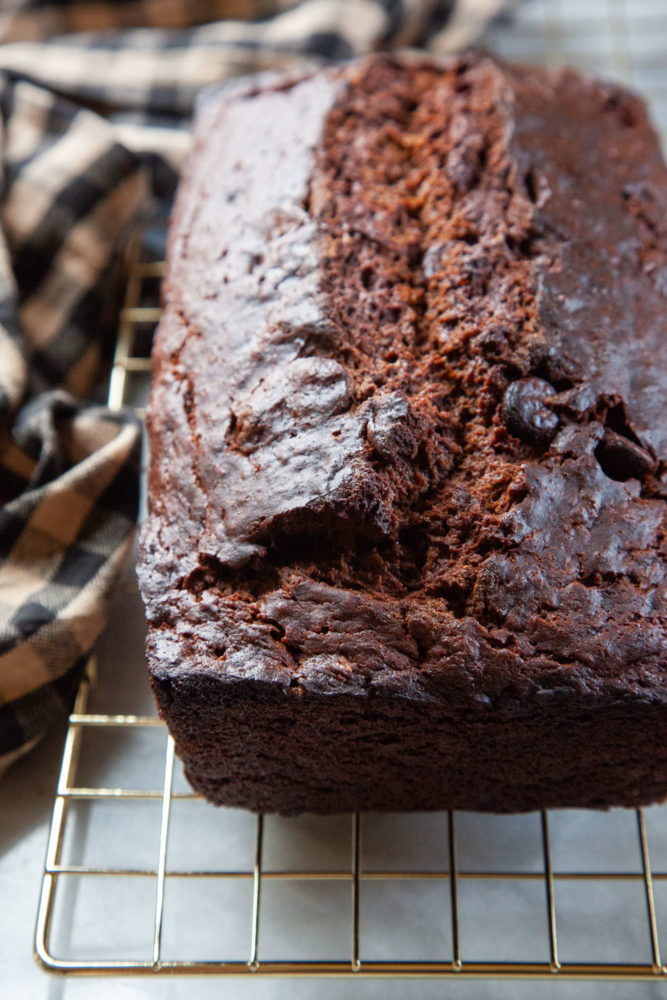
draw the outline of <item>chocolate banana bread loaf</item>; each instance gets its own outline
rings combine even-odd
[[[149,622],[148,659],[153,690],[193,785],[213,802],[282,813],[459,808],[504,811],[541,807],[635,805],[667,796],[667,474],[667,175],[642,103],[623,90],[574,73],[507,67],[482,54],[443,61],[387,56],[292,76],[265,75],[224,87],[201,102],[191,156],[172,219],[164,313],[155,344],[155,376],[148,416],[151,451],[148,518],[143,534],[139,576]]]

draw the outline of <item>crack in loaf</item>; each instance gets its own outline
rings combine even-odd
[[[143,533],[140,578],[149,620],[148,656],[154,691],[194,784],[215,801],[285,812],[372,808],[533,808],[537,806],[632,804],[661,797],[667,785],[665,722],[665,455],[667,448],[666,232],[667,184],[658,146],[638,99],[578,74],[511,68],[477,54],[446,62],[381,56],[327,71],[229,84],[200,107],[194,148],[171,223],[165,313],[155,345],[156,374],[150,405],[150,515]]]

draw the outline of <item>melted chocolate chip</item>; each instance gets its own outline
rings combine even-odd
[[[556,413],[545,405],[544,400],[555,395],[555,391],[552,385],[542,379],[531,377],[512,382],[505,392],[503,404],[504,417],[508,430],[513,434],[531,443],[538,444],[547,444],[552,440],[559,426],[559,419]]]
[[[624,481],[631,478],[639,479],[656,471],[657,465],[656,461],[650,453],[639,445],[610,429],[606,428],[603,437],[594,452],[602,469],[608,477],[618,481]]]

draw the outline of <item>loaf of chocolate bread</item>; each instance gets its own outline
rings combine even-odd
[[[457,808],[512,812],[540,807],[635,805],[667,796],[667,474],[667,174],[642,103],[628,92],[575,73],[508,67],[482,54],[448,60],[385,56],[293,76],[263,75],[211,92],[200,106],[192,152],[171,223],[164,313],[154,349],[155,375],[148,417],[151,450],[149,505],[138,572],[149,621],[148,658],[152,687],[193,786],[215,803],[283,813]]]

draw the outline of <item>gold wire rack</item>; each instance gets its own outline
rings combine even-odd
[[[581,815],[587,863],[565,863],[561,851],[554,852],[554,829],[562,826],[563,814],[531,814],[534,850],[527,865],[510,850],[510,864],[470,864],[471,831],[483,842],[497,835],[492,818],[477,817],[477,827],[468,814],[449,813],[410,818],[412,843],[431,838],[428,862],[379,854],[384,864],[374,864],[370,845],[390,829],[369,815],[330,819],[339,848],[332,863],[310,829],[312,859],[273,860],[274,818],[243,816],[244,862],[238,863],[230,856],[196,868],[171,857],[175,810],[201,808],[214,817],[213,840],[232,814],[207,805],[180,780],[172,741],[157,716],[134,714],[99,714],[87,710],[96,670],[92,659],[82,682],[69,723],[47,848],[35,935],[35,957],[49,972],[86,974],[188,974],[355,977],[666,980],[667,970],[661,955],[659,923],[667,917],[667,808]],[[489,46],[512,58],[557,64],[567,61],[637,83],[649,98],[658,127],[667,128],[667,72],[653,72],[652,51],[665,51],[667,9],[661,0],[636,0],[632,21],[624,0],[600,0],[583,5],[572,0],[531,0],[509,33],[500,27],[488,37]],[[109,387],[109,406],[132,405],[140,415],[150,372],[150,339],[159,315],[158,285],[165,266],[137,239],[130,252],[129,279]],[[144,733],[157,738],[162,785],[144,788],[129,780],[109,782],[86,766],[91,735],[112,734],[122,743]],[[80,946],[58,928],[76,921],[78,897],[73,893],[58,910],[73,881],[92,880],[92,905],[83,911],[83,922],[99,922],[105,936],[121,929],[134,906],[108,899],[110,883],[149,886],[142,915],[150,928],[140,946],[123,938],[100,947]],[[196,933],[187,955],[170,941],[172,886],[202,885],[204,894],[213,895],[217,886],[241,886],[245,895],[212,912],[205,903],[175,902],[179,935],[203,913],[201,925],[220,920],[223,913],[233,921],[234,955],[221,928],[214,944],[204,948]],[[137,813],[121,822],[121,864],[92,863],[86,855],[86,838],[71,837],[79,808],[100,806]],[[506,924],[514,947],[500,957],[485,958],[485,937],[478,932],[487,912],[496,932]],[[274,926],[289,922],[285,908],[270,898],[273,889],[296,888],[291,915],[304,941],[286,943]],[[131,864],[131,845],[149,838],[139,810],[143,803],[157,810],[149,863]],[[625,833],[614,870],[602,870],[585,841],[599,841],[603,853],[621,824]],[[424,906],[423,889],[430,890],[429,917],[415,923],[412,958],[406,952],[410,918]],[[314,906],[308,888],[326,899],[327,887],[339,888],[335,907]],[[327,932],[313,946],[306,931],[315,914]],[[282,820],[284,836],[304,844],[297,820]],[[510,898],[526,904],[520,929],[507,909]],[[529,954],[528,929],[540,928],[539,958]],[[654,840],[665,869],[652,868],[648,849]],[[610,942],[597,959],[592,954],[592,937]],[[181,824],[189,839],[201,813]],[[327,929],[335,917],[338,933],[333,943]],[[403,907],[400,893],[408,886],[412,893]],[[581,894],[575,907],[566,890]],[[599,42],[593,51],[581,38]],[[387,818],[394,833],[399,818]]]
[[[553,871],[549,813],[540,813],[542,871],[461,870],[457,855],[457,813],[439,814],[447,868],[439,871],[415,869],[366,870],[360,864],[364,817],[358,813],[349,817],[351,849],[348,868],[340,870],[321,868],[269,870],[264,866],[266,817],[254,817],[254,861],[247,870],[216,868],[178,868],[168,866],[168,841],[173,803],[201,801],[193,792],[174,790],[174,750],[172,738],[165,734],[164,783],[162,789],[142,790],[125,787],[86,787],[75,784],[83,734],[86,729],[164,728],[158,719],[148,716],[86,714],[86,709],[95,667],[92,663],[82,682],[70,720],[49,840],[36,931],[36,957],[51,972],[90,974],[247,974],[279,976],[323,976],[427,978],[453,976],[468,978],[657,980],[667,978],[667,966],[662,965],[654,896],[654,882],[667,882],[667,872],[651,872],[645,816],[641,809],[635,812],[642,870],[635,872]],[[127,879],[142,878],[151,880],[155,886],[151,953],[143,959],[56,957],[48,946],[58,880],[84,876]],[[646,930],[650,944],[650,959],[645,962],[566,962],[559,955],[555,885],[560,881],[587,883],[631,883],[640,885],[644,897]],[[346,959],[261,960],[259,956],[263,889],[268,883],[275,882],[342,882],[350,888],[349,955]],[[244,880],[251,883],[252,910],[247,925],[247,957],[234,960],[169,959],[163,955],[162,942],[167,882],[171,879],[211,879]],[[408,881],[444,882],[441,903],[449,908],[451,925],[450,956],[426,961],[362,959],[362,904],[363,889],[372,882],[398,883]],[[459,899],[462,884],[529,880],[542,888],[550,955],[543,961],[473,961],[464,956]],[[100,800],[158,801],[162,810],[156,865],[143,868],[63,864],[61,858],[68,813],[73,802]],[[592,915],[599,923],[603,914]],[[613,909],[606,916],[616,919]]]

